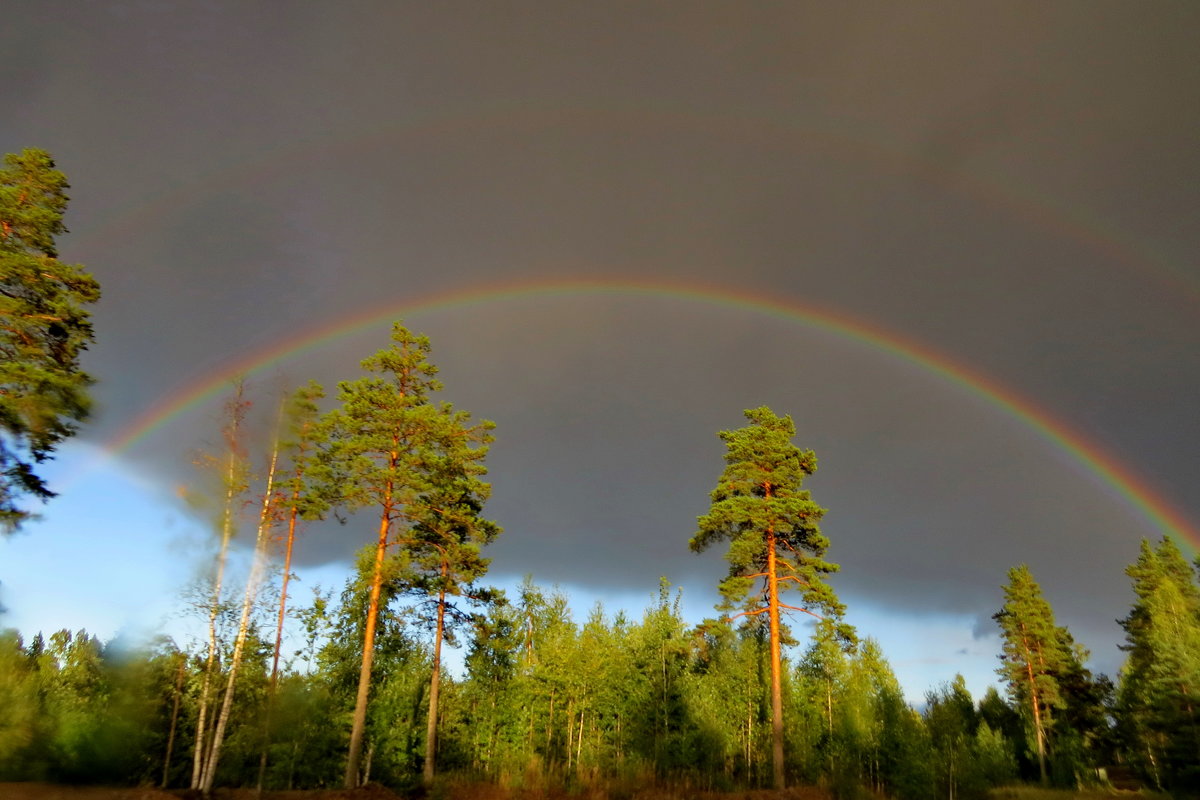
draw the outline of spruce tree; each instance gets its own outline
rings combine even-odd
[[[720,583],[720,590],[728,602],[742,602],[744,609],[740,615],[768,615],[771,675],[773,783],[778,790],[785,786],[781,675],[782,609],[838,618],[844,609],[823,577],[839,568],[823,558],[829,543],[817,526],[824,512],[802,487],[804,479],[816,472],[816,455],[792,444],[796,427],[789,416],[778,417],[767,407],[745,410],[749,426],[718,434],[726,446],[725,467],[711,496],[712,504],[708,513],[698,518],[698,529],[689,544],[697,553],[722,540],[730,543],[726,558],[730,565],[729,575]],[[783,603],[780,596],[789,589],[800,593],[799,607]]]
[[[11,532],[32,514],[18,503],[22,495],[47,500],[55,495],[36,472],[36,465],[50,458],[58,445],[77,431],[77,424],[86,418],[91,404],[87,389],[94,380],[80,368],[80,355],[94,339],[87,306],[100,298],[99,283],[80,266],[59,262],[55,238],[66,231],[63,220],[68,200],[66,179],[47,152],[28,148],[19,154],[6,155],[0,173],[0,532]]]

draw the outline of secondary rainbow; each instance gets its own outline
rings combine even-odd
[[[846,119],[813,117],[774,117],[743,110],[715,114],[659,101],[652,107],[613,104],[578,107],[543,107],[507,104],[447,111],[362,130],[272,144],[271,149],[222,164],[216,169],[112,212],[110,217],[77,232],[71,241],[85,263],[97,260],[86,256],[89,250],[109,248],[149,226],[151,219],[187,208],[190,203],[234,187],[249,187],[305,170],[317,158],[350,153],[361,159],[382,156],[379,151],[470,131],[532,131],[573,126],[590,131],[612,126],[641,131],[664,131],[672,135],[690,131],[731,138],[745,146],[763,146],[785,150],[814,145],[834,159],[885,173],[904,176],[1001,213],[1056,238],[1078,244],[1124,268],[1159,283],[1175,299],[1194,304],[1200,300],[1200,281],[1182,264],[1082,208],[1066,208],[1032,187],[1014,183],[1008,176],[953,170],[893,142],[886,132],[848,124]]]
[[[105,447],[114,454],[124,452],[173,419],[189,412],[227,388],[233,376],[255,374],[367,329],[381,327],[402,316],[451,310],[521,299],[608,295],[674,299],[737,309],[782,318],[845,338],[915,365],[1013,417],[1092,472],[1163,533],[1194,549],[1200,549],[1200,532],[1151,487],[1098,444],[1087,439],[1047,411],[992,378],[951,359],[920,342],[842,313],[727,286],[640,280],[565,280],[478,286],[385,303],[276,342],[238,358],[160,400]]]

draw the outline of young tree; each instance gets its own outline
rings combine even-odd
[[[323,387],[311,380],[308,385],[297,390],[285,403],[284,413],[290,439],[282,444],[291,461],[291,475],[283,483],[288,529],[286,534],[280,593],[268,694],[268,702],[264,725],[264,738],[260,760],[258,788],[261,792],[267,764],[271,721],[278,684],[280,658],[296,532],[301,516],[308,519],[321,518],[327,510],[327,501],[317,493],[309,490],[307,472],[315,449],[321,445],[317,423],[319,412],[317,402],[324,397]]]
[[[939,772],[939,783],[944,783],[946,800],[956,800],[960,795],[959,788],[963,769],[970,766],[968,754],[975,735],[978,719],[973,702],[962,675],[958,673],[952,683],[942,685],[935,691],[927,692],[925,718]]]
[[[239,378],[234,385],[234,394],[224,405],[225,423],[222,429],[225,451],[221,458],[204,458],[201,463],[219,471],[221,488],[223,496],[218,526],[220,539],[208,608],[208,647],[199,702],[193,757],[192,789],[201,789],[204,768],[211,743],[208,726],[209,705],[217,670],[217,624],[221,609],[221,597],[228,551],[237,524],[237,498],[246,490],[248,483],[248,470],[243,444],[243,427],[250,402],[244,398],[244,382]]]
[[[6,154],[0,173],[0,532],[11,532],[32,514],[17,503],[23,494],[45,501],[55,495],[35,472],[35,465],[48,459],[59,444],[77,431],[77,423],[86,419],[91,404],[87,389],[94,380],[79,367],[79,356],[94,339],[87,305],[96,302],[101,294],[97,281],[79,266],[58,261],[55,237],[67,231],[63,223],[68,183],[47,152],[28,148],[19,154]]]
[[[271,531],[275,523],[278,499],[276,495],[276,478],[280,445],[277,425],[277,432],[271,449],[264,488],[261,497],[252,565],[246,581],[241,612],[224,695],[208,756],[202,771],[200,789],[205,796],[211,793],[232,708],[238,676],[241,669],[251,622],[251,614],[257,599],[262,577],[267,565],[267,552]],[[281,405],[279,418],[282,423],[283,406]]]
[[[364,632],[364,644],[345,777],[346,788],[357,786],[367,713],[375,633],[387,549],[397,541],[393,529],[400,524],[410,528],[419,521],[428,521],[431,505],[422,502],[447,489],[438,482],[448,475],[477,475],[469,465],[474,449],[465,444],[480,434],[465,426],[465,417],[448,406],[433,405],[429,396],[442,387],[435,377],[437,370],[428,360],[430,345],[426,337],[413,335],[398,322],[393,326],[392,345],[362,362],[363,369],[375,375],[339,384],[340,407],[330,412],[322,423],[329,441],[322,456],[322,485],[335,488],[338,504],[350,510],[373,507],[380,513],[375,546],[375,566]],[[467,459],[452,467],[453,458]],[[455,584],[448,581],[440,585],[451,589]]]
[[[1002,666],[996,671],[1007,685],[1012,702],[1016,707],[1027,709],[1035,740],[1041,781],[1046,784],[1048,776],[1047,769],[1048,732],[1051,726],[1053,710],[1065,705],[1060,683],[1063,676],[1082,669],[1082,658],[1067,630],[1056,625],[1052,610],[1026,565],[1021,565],[1008,570],[1009,583],[1003,587],[1006,600],[1001,610],[993,616],[1002,630]]]
[[[778,417],[766,406],[744,412],[751,425],[718,434],[727,447],[726,466],[711,496],[712,504],[709,513],[698,518],[698,529],[689,544],[698,553],[718,541],[729,540],[729,574],[719,588],[728,601],[744,600],[744,615],[768,614],[770,647],[774,784],[777,789],[785,788],[781,675],[781,609],[800,611],[821,618],[815,609],[830,617],[838,617],[844,609],[822,577],[837,570],[837,565],[822,559],[829,543],[817,526],[824,512],[802,487],[803,480],[816,471],[816,455],[792,445],[796,427],[789,416]],[[779,595],[790,589],[800,592],[800,607],[783,603]]]

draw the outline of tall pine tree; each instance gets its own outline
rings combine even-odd
[[[1065,704],[1061,683],[1064,677],[1082,671],[1081,658],[1068,631],[1056,625],[1053,611],[1026,565],[1021,565],[1008,570],[1008,584],[1004,586],[1005,602],[1000,611],[993,616],[1002,630],[1002,665],[997,671],[1006,684],[1013,704],[1028,713],[1036,748],[1041,782],[1048,782],[1047,757],[1049,749],[1049,736],[1055,710],[1063,708]]]
[[[773,783],[778,790],[785,786],[781,666],[781,608],[837,618],[844,609],[823,577],[839,568],[823,558],[829,543],[817,526],[824,512],[802,487],[804,479],[816,471],[816,458],[812,451],[803,451],[792,443],[796,427],[789,416],[778,417],[767,407],[745,410],[749,426],[718,434],[726,446],[725,467],[712,494],[709,513],[698,518],[698,530],[689,543],[693,551],[701,552],[719,540],[731,543],[725,558],[731,566],[728,574],[719,587],[727,601],[744,603],[743,615],[768,615],[771,671]],[[801,606],[785,604],[780,596],[789,589],[799,592]]]
[[[434,777],[437,743],[442,643],[451,636],[454,625],[472,619],[454,599],[483,603],[491,599],[493,593],[475,584],[486,572],[490,559],[481,556],[481,548],[495,539],[501,531],[498,525],[481,517],[482,507],[490,493],[490,486],[480,479],[487,472],[483,462],[494,424],[488,421],[473,425],[468,414],[445,405],[441,409],[446,435],[438,440],[424,466],[431,486],[410,507],[408,518],[413,524],[402,543],[409,551],[414,578],[414,590],[425,597],[431,606],[435,632],[432,669],[430,681],[426,744],[423,777],[427,785]]]
[[[323,418],[322,429],[328,440],[319,470],[323,483],[339,505],[351,511],[371,507],[378,513],[373,574],[364,631],[364,641],[345,777],[346,788],[357,786],[366,724],[375,636],[388,547],[412,539],[413,526],[428,525],[435,499],[448,489],[446,479],[456,477],[464,480],[479,473],[473,465],[481,455],[465,443],[479,438],[479,432],[467,427],[467,416],[432,402],[430,396],[441,388],[436,367],[428,361],[429,339],[415,335],[398,322],[393,326],[391,346],[362,361],[362,368],[373,375],[338,385],[341,405]],[[475,486],[464,497],[474,503],[482,490]],[[408,555],[423,554],[419,548]]]

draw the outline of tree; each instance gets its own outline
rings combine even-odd
[[[498,525],[481,517],[482,506],[490,494],[490,486],[479,478],[487,472],[483,462],[494,425],[489,420],[473,426],[468,414],[445,405],[441,409],[446,435],[438,441],[425,465],[432,485],[412,505],[409,516],[413,523],[405,542],[412,558],[411,565],[416,580],[414,590],[431,599],[434,607],[435,629],[423,778],[426,784],[432,783],[435,766],[442,644],[452,633],[452,625],[471,620],[450,598],[459,597],[469,601],[488,602],[493,594],[474,585],[484,575],[491,560],[480,555],[481,547],[492,542],[502,532]]]
[[[224,696],[206,762],[202,771],[200,788],[205,797],[211,793],[232,708],[238,676],[241,669],[250,630],[251,615],[258,596],[258,591],[267,563],[267,552],[271,531],[276,521],[278,499],[275,486],[280,446],[278,428],[271,449],[265,484],[261,498],[252,565],[246,582],[241,613]],[[281,421],[284,407],[281,403],[280,412]]]
[[[35,465],[50,458],[58,445],[77,431],[77,424],[87,418],[91,402],[87,391],[93,380],[79,365],[80,355],[94,339],[87,305],[100,299],[99,283],[81,267],[58,261],[55,237],[66,232],[63,219],[68,200],[65,191],[69,185],[47,152],[28,148],[19,154],[6,154],[0,174],[0,531],[11,532],[32,515],[17,503],[23,494],[45,501],[55,495],[35,472]]]
[[[962,675],[958,673],[952,683],[944,684],[935,691],[927,693],[925,719],[940,773],[939,780],[944,776],[945,796],[950,800],[956,800],[960,795],[959,788],[965,760],[969,766],[968,750],[974,738],[978,721],[973,702]]]
[[[363,369],[375,375],[339,384],[340,407],[331,411],[321,423],[328,442],[321,457],[322,485],[336,490],[337,504],[351,511],[371,506],[379,512],[372,583],[364,631],[364,644],[345,777],[346,788],[357,786],[367,713],[375,635],[387,548],[408,536],[395,536],[395,527],[404,526],[406,530],[429,524],[438,496],[451,488],[440,481],[448,476],[460,479],[459,488],[471,485],[467,477],[480,474],[469,464],[483,455],[463,442],[480,442],[480,432],[466,427],[466,417],[445,405],[433,405],[429,396],[442,387],[435,377],[438,369],[428,361],[429,339],[414,335],[398,322],[393,326],[392,345],[362,362]],[[479,486],[460,496],[470,503],[479,500]],[[440,534],[429,533],[424,542],[435,540]],[[413,554],[422,557],[428,552],[418,547]],[[455,584],[446,581],[441,588],[453,588]]]
[[[1200,588],[1196,585],[1194,573],[1175,544],[1165,537],[1156,548],[1143,539],[1138,560],[1126,570],[1132,580],[1136,599],[1128,616],[1120,621],[1126,633],[1128,657],[1122,672],[1118,701],[1119,726],[1130,756],[1158,784],[1183,791],[1200,791],[1200,683]]]
[[[324,498],[309,490],[306,473],[315,448],[321,443],[317,440],[319,409],[316,403],[324,397],[324,389],[317,383],[311,380],[308,385],[298,389],[285,401],[284,412],[287,422],[289,438],[283,445],[291,460],[291,475],[284,482],[286,513],[288,522],[277,619],[264,728],[264,737],[260,759],[258,788],[261,792],[267,764],[271,719],[275,701],[279,675],[279,666],[297,524],[300,518],[313,519],[322,517],[328,507]]]
[[[224,406],[225,424],[222,429],[225,451],[221,458],[201,456],[200,464],[220,472],[220,490],[223,495],[218,526],[220,539],[215,568],[211,581],[211,593],[208,605],[208,647],[198,708],[191,789],[201,788],[205,766],[212,740],[209,736],[208,719],[210,698],[219,665],[217,661],[217,626],[222,604],[221,598],[230,542],[235,533],[237,518],[237,499],[248,487],[248,469],[243,443],[243,429],[250,402],[244,397],[244,382],[239,378],[234,384],[234,393]]]
[[[689,544],[697,553],[724,539],[731,543],[725,559],[731,564],[729,573],[719,586],[727,601],[744,600],[744,615],[768,614],[770,646],[774,784],[777,789],[785,788],[781,675],[781,608],[802,612],[821,618],[814,608],[835,619],[844,609],[822,577],[837,570],[838,566],[822,559],[829,543],[817,526],[824,512],[802,487],[803,480],[816,471],[816,456],[791,444],[796,430],[790,416],[778,417],[768,408],[762,407],[745,411],[750,426],[718,434],[726,446],[725,467],[711,496],[712,504],[708,514],[698,518],[698,529]],[[782,603],[779,595],[790,589],[800,592],[800,607]]]
[[[996,671],[1007,685],[1010,697],[1016,707],[1028,710],[1037,752],[1040,780],[1047,783],[1047,763],[1048,737],[1054,710],[1065,706],[1061,682],[1065,676],[1081,670],[1084,654],[1076,650],[1073,639],[1067,630],[1056,625],[1053,612],[1026,565],[1021,565],[1008,570],[1008,584],[1004,586],[1005,602],[1000,611],[993,616],[1002,630],[1002,665]]]

